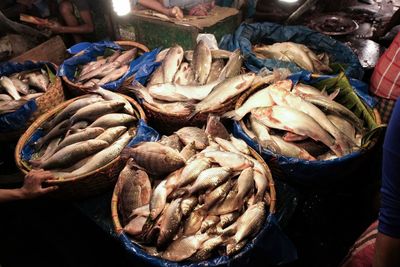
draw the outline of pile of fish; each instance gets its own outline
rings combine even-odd
[[[42,69],[38,70],[33,70],[25,71],[13,74],[9,76],[4,76],[0,77],[0,114],[10,113],[15,111],[23,105],[28,101],[36,98],[42,95],[47,90],[49,83],[49,78],[47,72]]]
[[[91,93],[72,102],[50,120],[43,124],[44,135],[33,144],[34,151],[36,151],[29,162],[33,168],[39,168],[51,171],[58,178],[64,178],[82,175],[102,167],[118,157],[123,149],[129,142],[134,134],[135,128],[130,126],[137,121],[132,105],[122,96],[107,90],[99,88]]]
[[[163,136],[159,142],[146,142],[123,151],[124,157],[129,158],[125,167],[120,174],[119,183],[120,192],[118,208],[124,231],[131,237],[133,242],[141,247],[150,255],[173,261],[202,261],[218,255],[231,255],[238,252],[258,233],[265,221],[268,206],[271,202],[268,177],[271,178],[270,170],[252,156],[246,143],[229,135],[217,118],[211,117],[205,131],[195,127],[184,127],[169,136]]]
[[[203,41],[199,41],[194,51],[184,51],[181,46],[176,45],[166,50],[161,51],[157,56],[157,60],[162,62],[161,66],[153,73],[146,87],[141,86],[137,84],[132,89],[136,96],[144,100],[149,104],[159,109],[163,112],[183,116],[193,116],[200,112],[204,113],[216,109],[228,100],[233,98],[248,88],[252,83],[255,77],[255,73],[240,74],[242,63],[242,58],[239,50],[232,52],[221,50],[211,50]]]
[[[309,71],[315,73],[328,73],[333,71],[329,66],[329,57],[326,53],[322,53],[317,55],[310,49],[306,45],[290,42],[283,42],[281,43],[275,43],[271,45],[257,45],[253,47],[253,51],[257,57],[264,59],[272,59],[284,61],[293,62],[301,68]]]
[[[263,147],[281,155],[308,160],[325,160],[343,156],[357,150],[361,144],[362,135],[364,134],[363,123],[352,111],[334,100],[340,90],[337,90],[329,96],[325,93],[311,86],[299,83],[294,86],[291,80],[282,80],[274,83],[258,91],[252,95],[236,110],[227,113],[223,115],[238,121],[250,113],[246,120],[248,128],[247,134]]]
[[[111,55],[107,57],[102,56],[97,58],[97,60],[88,63],[78,68],[78,73],[75,78],[76,84],[81,85],[85,87],[93,87],[97,85],[100,86],[119,79],[129,70],[129,65],[132,60],[137,56],[137,48],[134,48],[121,53],[121,50],[117,50]]]

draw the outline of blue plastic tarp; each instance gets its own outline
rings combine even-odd
[[[60,76],[66,76],[70,81],[74,81],[74,76],[79,65],[83,65],[89,62],[96,60],[97,57],[104,55],[106,49],[123,50],[120,46],[113,42],[109,41],[103,41],[95,43],[80,43],[73,46],[67,50],[70,54],[76,55],[64,61],[59,68],[57,75]],[[114,91],[118,89],[122,85],[125,80],[134,75],[135,75],[135,79],[142,83],[147,80],[153,69],[158,63],[155,62],[155,58],[161,49],[157,48],[152,51],[145,53],[131,62],[128,70],[122,77],[115,81],[110,82],[102,86],[102,88]]]
[[[235,137],[243,139],[247,144],[260,153],[267,163],[272,162],[279,165],[285,176],[286,180],[307,185],[328,185],[337,181],[342,178],[350,177],[361,167],[368,155],[365,150],[356,151],[344,156],[330,160],[318,161],[320,160],[310,161],[276,154],[269,150],[263,148],[254,140],[247,135],[238,122],[233,122],[233,132]],[[301,82],[307,84],[312,84],[322,80],[334,77],[326,75],[313,78],[310,73],[305,71],[293,74],[289,77],[294,83]],[[360,97],[372,108],[376,101],[363,91],[364,83],[352,79],[350,83]]]
[[[29,119],[32,115],[37,109],[36,101],[33,98],[23,105],[17,110],[13,112],[0,115],[0,132],[7,132],[20,130],[26,128],[26,125]],[[45,62],[38,62],[26,61],[23,63],[17,63],[7,62],[0,64],[0,76],[8,76],[12,74],[28,70],[32,70],[36,69],[45,68],[46,64],[52,71],[55,71],[52,66],[52,65]]]
[[[232,34],[225,35],[222,39],[219,46],[220,48],[232,51],[239,48],[245,57],[245,64],[248,69],[254,72],[257,72],[265,67],[271,70],[278,68],[286,68],[291,69],[292,73],[302,71],[296,64],[279,60],[269,59],[259,59],[252,51],[252,45],[261,43],[268,44],[279,42],[284,42],[289,41],[303,44],[307,46],[311,49],[318,52],[325,52],[329,54],[331,63],[339,63],[345,67],[345,72],[346,76],[361,80],[363,76],[364,72],[357,56],[348,46],[330,37],[317,32],[303,26],[285,26],[278,24],[265,22],[250,24],[244,23],[240,25],[238,29]]]

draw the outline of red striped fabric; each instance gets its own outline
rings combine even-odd
[[[384,53],[379,60],[375,68],[371,78],[370,85],[370,91],[375,95],[384,98],[388,99],[395,100],[399,97],[400,93],[400,31],[394,39],[389,47]]]

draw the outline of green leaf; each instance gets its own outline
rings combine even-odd
[[[50,83],[54,84],[56,80],[56,76],[55,75],[48,66],[46,63],[45,67],[46,66],[47,73],[50,81]]]
[[[378,127],[376,123],[375,116],[373,110],[362,101],[355,92],[351,86],[349,81],[343,72],[334,77],[323,80],[312,85],[320,90],[326,88],[327,93],[332,93],[338,88],[340,88],[340,91],[338,95],[334,100],[343,105],[353,112],[354,114],[365,122],[366,126],[370,131]]]
[[[386,129],[387,125],[380,125],[366,133],[362,138],[361,143],[361,147],[368,147],[371,141],[380,136],[383,136]]]

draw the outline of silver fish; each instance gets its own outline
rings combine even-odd
[[[182,47],[178,45],[174,45],[176,46],[171,47],[167,53],[162,63],[163,77],[164,83],[168,83],[172,82],[175,75],[182,61],[183,57],[183,52],[184,54]]]
[[[123,108],[124,104],[123,102],[111,101],[103,101],[101,102],[97,102],[82,108],[77,111],[70,119],[72,123],[82,120],[86,120],[87,119],[92,120],[102,116],[109,113],[113,113]]]
[[[228,179],[229,179],[229,175],[233,172],[230,168],[224,167],[213,167],[215,168],[210,168],[203,171],[199,174],[196,180],[190,188],[189,190],[189,194],[191,195],[201,190],[210,189],[212,189],[223,183]]]
[[[121,65],[119,62],[115,61],[116,62],[106,63],[98,68],[91,71],[83,75],[79,76],[78,81],[79,82],[87,81],[88,80],[97,77],[104,77],[112,72],[116,69],[120,67]]]
[[[124,125],[126,125],[133,122],[137,120],[136,117],[127,114],[119,113],[110,113],[100,117],[92,123],[89,127],[96,127],[109,128]]]
[[[78,79],[82,76],[94,70],[99,68],[107,62],[108,63],[106,58],[101,58],[96,61],[92,61],[88,63],[83,66],[81,71],[79,75],[80,77]]]
[[[189,163],[184,167],[180,176],[180,181],[178,187],[182,187],[192,183],[198,177],[201,172],[211,167],[211,161],[207,158],[200,158],[194,160]]]
[[[198,198],[194,196],[192,196],[183,199],[181,205],[182,215],[186,217],[197,205],[198,203]]]
[[[75,143],[92,139],[98,136],[105,131],[104,130],[104,129],[98,127],[96,128],[87,128],[79,132],[70,135],[63,140],[58,146],[56,151],[57,151],[67,146]]]
[[[206,210],[210,209],[214,204],[223,199],[224,199],[229,192],[233,186],[234,184],[232,180],[228,180],[228,181],[214,189],[214,190],[205,195],[203,209]]]
[[[163,69],[160,67],[158,67],[153,73],[148,83],[147,82],[147,86],[149,86],[157,84],[164,83],[163,76]]]
[[[115,81],[122,77],[129,69],[129,67],[128,65],[124,65],[119,68],[116,69],[112,72],[105,76],[100,80],[96,84],[103,85],[112,81]]]
[[[166,210],[164,216],[164,218],[161,223],[160,229],[160,233],[157,240],[157,247],[161,247],[172,240],[174,236],[177,232],[179,229],[180,224],[182,217],[182,213],[180,209],[180,204],[181,206],[182,199],[179,198],[172,201]]]
[[[170,147],[179,151],[181,151],[182,147],[182,142],[181,144],[179,137],[175,134],[174,134],[167,136],[163,135],[159,141],[162,144]]]
[[[107,129],[102,133],[96,137],[97,140],[101,140],[105,141],[110,144],[111,144],[124,133],[127,129],[127,127],[123,126],[115,126],[117,127],[112,127]],[[97,127],[92,127],[95,128]],[[92,128],[87,128],[90,129]],[[102,129],[101,127],[100,129]]]
[[[133,219],[123,228],[124,232],[129,234],[130,235],[134,236],[139,234],[141,233],[147,219],[146,217],[138,216]]]
[[[18,100],[21,98],[18,92],[16,87],[14,85],[12,81],[6,76],[2,76],[0,79],[0,84],[7,92],[13,99]]]
[[[213,115],[209,115],[208,119],[207,117],[207,122],[205,131],[206,135],[210,135],[214,137],[217,137],[228,140],[230,136],[227,130],[223,124],[221,122],[219,117]]]
[[[115,93],[109,90],[106,90],[100,87],[98,87],[96,88],[91,90],[92,93],[95,93],[102,96],[105,100],[113,101],[124,102],[125,103],[124,107],[124,111],[129,114],[132,115],[136,114],[135,113],[132,106],[128,100],[124,97],[121,95],[117,93]]]
[[[218,80],[220,74],[224,67],[224,61],[221,59],[217,60],[216,59],[213,63],[212,61],[210,72],[209,74],[206,82],[207,84],[215,81]]]
[[[209,48],[203,40],[200,40],[197,44],[194,51],[193,56],[192,64],[194,72],[195,80],[201,85],[205,84],[206,82],[211,69],[212,59],[211,52]]]
[[[189,258],[198,251],[204,241],[208,239],[208,234],[202,234],[198,235],[183,237],[172,242],[164,252],[163,251],[162,257],[168,260],[177,262],[182,261]]]
[[[67,120],[69,119],[62,121],[59,123],[49,131],[46,135],[35,142],[35,147],[36,149],[40,149],[43,145],[52,139],[63,134],[67,132],[68,128],[71,124],[69,120]]]
[[[272,139],[279,148],[279,153],[285,156],[294,157],[306,160],[316,160],[313,156],[309,154],[309,152],[293,143],[287,142],[278,136],[276,136],[272,135],[271,137]]]
[[[163,210],[166,203],[167,196],[166,181],[166,179],[159,184],[158,185],[154,190],[150,200],[150,216],[151,220],[155,220],[162,211]]]
[[[41,72],[32,72],[24,75],[24,79],[27,79],[29,84],[30,85],[35,87],[39,89],[43,92],[46,92],[48,87],[50,83],[49,79],[46,73],[42,70]]]
[[[236,76],[240,74],[241,67],[243,63],[243,57],[241,56],[240,49],[236,49],[229,57],[229,59],[228,61],[223,69],[220,74],[220,78],[231,78]]]
[[[205,241],[198,250],[190,259],[196,261],[203,261],[207,259],[211,256],[213,251],[224,242],[224,241],[223,237],[219,236],[215,236]]]
[[[186,162],[196,154],[196,151],[195,142],[190,142],[192,143],[187,144],[181,151],[180,153],[183,158],[185,161]]]
[[[209,158],[214,162],[218,163],[219,165],[236,171],[240,171],[253,166],[253,163],[242,155],[240,154],[235,153],[231,152],[215,151],[209,151],[211,152],[207,152],[203,153],[205,157]]]
[[[120,64],[121,66],[127,64],[135,58],[137,54],[137,49],[136,47],[122,53],[121,55],[116,58],[114,62],[116,62]]]

